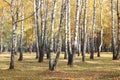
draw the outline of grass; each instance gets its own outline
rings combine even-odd
[[[32,54],[25,53],[24,56],[24,60],[20,62],[16,59],[18,59],[18,55],[15,56],[15,69],[13,70],[9,70],[10,53],[3,53],[5,54],[0,54],[0,80],[120,80],[120,60],[117,60],[113,61],[112,58],[112,54],[110,53],[101,53],[101,57],[99,58],[95,56],[95,60],[90,60],[89,58],[89,54],[86,55],[86,61],[84,62],[81,61],[81,56],[76,56],[76,61],[73,67],[71,67],[67,66],[67,60],[63,59],[63,53],[61,56],[56,69],[55,71],[50,71],[48,70],[49,62],[46,58],[43,63],[38,63],[38,60],[35,59],[35,55],[34,53]]]

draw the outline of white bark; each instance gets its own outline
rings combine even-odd
[[[80,7],[80,0],[77,0],[76,3],[76,9],[75,22],[75,28],[74,37],[75,35],[74,40],[74,48],[73,52],[74,50],[73,57],[73,64],[75,61],[75,55],[77,51],[78,53],[78,44],[79,46],[78,39],[78,35],[79,23],[79,19]]]
[[[24,30],[24,5],[23,4],[25,3],[22,3],[21,14],[21,19],[22,19],[21,23],[21,27],[20,40],[20,55],[18,60],[21,61],[23,60],[23,42]]]
[[[10,67],[8,68],[13,69],[14,69],[14,60],[15,48],[16,34],[16,30],[15,21],[14,14],[15,16],[14,9],[14,0],[11,0],[11,6],[10,6],[12,18],[12,47],[11,54]]]
[[[113,57],[113,61],[116,57],[116,46],[115,33],[115,25],[114,20],[115,22],[114,17],[114,0],[111,0],[111,12],[112,24],[112,45]]]
[[[0,44],[1,42],[0,46],[1,50],[0,48],[0,53],[2,53],[3,49],[3,32],[4,20],[4,16],[2,16],[1,19],[1,29],[0,27],[1,31],[1,39],[0,39],[1,41]],[[4,13],[3,12],[3,14],[4,14]]]
[[[36,58],[38,58],[39,54],[39,13],[40,1],[38,0],[34,0],[34,12],[35,12],[34,16],[35,22],[35,26],[36,38]]]
[[[94,0],[94,4],[93,9],[94,7],[93,12],[93,20],[92,29],[92,33],[91,46],[91,50],[90,59],[94,59],[94,53],[95,49],[94,40],[95,26],[96,20],[96,0]]]
[[[51,22],[51,31],[50,44],[50,55],[49,66],[50,71],[53,65],[53,59],[54,45],[54,25],[56,13],[57,0],[54,0],[53,3],[52,17]]]
[[[82,57],[82,61],[85,61],[85,55],[86,51],[87,39],[87,10],[88,0],[85,1],[84,16],[84,22],[83,26],[84,26],[83,39],[83,50]]]

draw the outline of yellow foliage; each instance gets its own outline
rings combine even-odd
[[[102,24],[105,32],[104,35],[105,35],[104,39],[104,43],[105,43],[109,44],[111,40],[111,33],[110,35],[111,31],[111,5],[110,0],[103,0],[102,9],[103,7],[102,18]],[[93,16],[93,0],[88,0],[87,15],[87,24],[88,36],[91,37],[92,24]],[[31,41],[31,39],[35,40],[35,35],[34,33],[34,38],[31,36],[32,32],[31,32],[34,26],[34,15],[31,15],[33,16],[24,21],[24,29],[25,27],[24,31],[28,33],[24,33],[26,34],[29,41],[27,42]],[[70,19],[71,17],[71,30],[72,40],[74,36],[75,20],[76,4],[76,0],[70,0],[71,10],[71,14]],[[4,0],[0,0],[0,17],[4,14],[1,11],[2,7],[5,10],[4,15],[5,15],[5,19],[8,20],[9,24],[10,24],[9,27],[11,24],[11,17],[10,6],[5,2],[3,2]],[[55,22],[55,36],[57,39],[58,33],[60,19],[61,7],[62,0],[57,0],[57,8]],[[34,4],[33,0],[23,0],[25,9],[24,14],[25,12],[25,18],[29,16],[34,13]],[[96,25],[95,30],[100,30],[100,7],[99,0],[97,0],[96,9]],[[51,16],[53,0],[50,0],[48,15],[49,19],[48,26],[48,36],[50,36]],[[20,0],[14,0],[16,1],[20,1],[18,2],[19,4],[14,7],[20,9],[22,5],[21,4]],[[18,29],[17,33],[19,36],[20,32],[21,22],[19,22],[18,25]],[[117,12],[115,11],[115,26],[117,26],[117,20],[116,13]],[[82,15],[82,22],[84,18],[84,8],[83,6]],[[21,14],[19,10],[19,21],[21,18]],[[9,4],[10,2],[10,0],[5,0],[8,1]],[[115,0],[115,4],[117,3],[116,2],[116,0]],[[115,9],[116,10],[116,5],[115,5],[115,8]],[[96,33],[95,36],[96,37],[97,37]],[[15,10],[16,12],[16,9]],[[40,27],[41,29],[41,26]]]

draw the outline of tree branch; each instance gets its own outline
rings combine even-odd
[[[6,2],[10,7],[11,5],[8,1],[4,0],[2,1]]]

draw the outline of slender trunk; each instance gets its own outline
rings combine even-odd
[[[39,5],[39,0],[34,0],[34,7],[35,15],[34,13],[35,22],[35,26],[36,38],[36,60],[39,56],[39,7],[40,3]]]
[[[116,58],[116,43],[115,36],[115,32],[114,19],[114,0],[111,0],[111,11],[112,15],[111,13],[112,21],[112,48],[113,56],[113,60],[117,59]]]
[[[54,70],[58,62],[58,61],[60,54],[62,46],[62,26],[63,22],[64,18],[63,20],[64,16],[65,9],[64,2],[66,1],[62,0],[62,5],[61,12],[60,23],[59,28],[58,41],[57,46],[57,50],[56,59],[55,57],[54,63],[51,69],[52,70]]]
[[[80,16],[79,19],[79,37],[78,35],[79,39],[78,41],[79,41],[78,49],[79,47],[78,53],[78,57],[80,55],[82,46],[80,45],[82,45],[81,40],[82,42],[82,33],[81,35],[82,31],[82,16],[83,8],[83,4],[82,0],[81,1],[80,13],[79,16]]]
[[[89,36],[87,36],[87,49],[88,55],[90,52],[90,45]]]
[[[100,45],[98,47],[98,52],[97,57],[100,57],[100,54],[103,42],[103,33],[102,20],[102,2],[103,1],[99,0],[100,2],[100,24],[101,28],[100,35]]]
[[[37,34],[37,42],[38,40],[37,44],[38,54],[39,55],[38,58],[40,57],[40,33],[39,29],[40,25],[39,22],[40,18],[39,20],[40,16],[39,18],[40,14],[39,12],[41,11],[39,11],[40,9],[39,10],[40,4],[40,0],[36,0],[36,24],[37,30],[36,28]],[[37,58],[37,57],[36,56],[36,58]]]
[[[53,64],[53,60],[54,46],[54,25],[56,12],[56,5],[57,7],[56,3],[57,5],[57,0],[54,0],[53,3],[52,17],[51,22],[51,35],[50,39],[51,37],[50,41],[51,39],[50,44],[50,55],[49,64],[49,68],[51,71]]]
[[[34,27],[32,25],[32,39],[30,45],[30,54],[33,52],[34,44],[33,40],[34,36]]]
[[[39,51],[38,47],[38,45],[37,41],[38,43],[37,36],[37,32],[36,19],[36,0],[34,0],[34,13],[35,11],[34,16],[34,23],[36,35],[36,58],[38,58],[38,52],[39,54],[38,49]]]
[[[50,1],[48,0],[47,1],[45,14],[45,25],[44,29],[45,27],[44,32],[44,36],[43,41],[44,39],[44,45],[45,51],[47,55],[47,59],[49,59],[49,55],[48,46],[48,40],[47,36],[49,35],[47,35],[48,31],[47,33],[48,27],[48,16],[49,4]]]
[[[118,48],[116,58],[119,59],[120,57],[120,18],[118,13]]]
[[[18,41],[17,38],[18,40],[17,35],[17,34],[16,35],[15,38],[16,36],[15,43],[15,55],[17,55],[18,46],[17,43]],[[19,11],[17,7],[16,14],[15,13],[16,17],[15,21],[19,21],[18,20],[19,15]],[[15,33],[17,33],[18,24],[18,22],[15,23],[16,28],[15,32],[16,31]],[[17,0],[15,5],[18,6],[18,2]]]
[[[4,52],[3,51],[3,30],[4,20],[4,16],[2,16],[1,19],[1,40],[0,49],[0,53]]]
[[[94,0],[94,5],[93,9],[94,7],[93,16],[93,20],[92,29],[92,33],[91,46],[91,50],[90,59],[94,59],[94,55],[95,47],[94,42],[95,44],[94,40],[95,42],[94,37],[95,28],[96,18],[96,0]]]
[[[117,12],[118,24],[118,47],[116,57],[118,60],[120,57],[120,11],[119,13],[120,7],[119,9],[120,5],[120,1],[118,0],[117,1]]]
[[[73,53],[73,64],[75,61],[75,55],[78,51],[78,31],[79,23],[78,25],[79,20],[79,16],[80,8],[80,0],[77,0],[76,3],[77,3],[76,6],[76,11],[75,24],[75,28],[74,37],[75,35],[74,40]]]
[[[44,4],[44,0],[41,0],[40,9],[41,15],[40,13],[41,17],[41,32],[42,44],[44,40],[43,41],[44,35],[44,31],[45,27],[44,29],[45,25],[45,14],[44,16],[45,12],[44,9],[45,11],[44,6],[45,8]]]
[[[44,35],[44,2],[45,1],[41,0],[40,10],[41,16],[41,39],[40,43],[41,41],[40,45],[41,43],[40,47],[39,51],[40,51],[39,55],[39,59],[38,62],[43,62],[44,52],[44,39],[43,41]]]
[[[24,30],[24,20],[22,20],[21,23],[21,27],[20,40],[20,55],[18,60],[21,61],[23,60],[23,36],[24,32],[23,34]],[[22,19],[24,19],[24,6],[22,2],[21,16]]]
[[[84,25],[82,26],[84,26],[83,39],[83,48],[82,57],[82,61],[85,61],[85,55],[86,51],[87,39],[87,8],[88,0],[85,1],[84,16]]]
[[[68,35],[66,34],[68,34],[67,29],[67,19],[68,21],[67,16],[67,9],[65,9],[65,16],[66,14],[65,19],[65,50],[64,59],[67,59],[68,51],[68,42],[67,44],[68,39]]]
[[[10,8],[11,8],[12,22],[12,48],[11,53],[10,64],[9,69],[14,69],[14,59],[15,51],[15,47],[16,33],[16,28],[15,24],[14,11],[14,0],[11,0],[11,4]]]
[[[2,31],[1,29],[1,42],[0,49],[0,53],[4,52],[3,51],[3,41],[2,34],[3,36]]]
[[[68,44],[68,65],[72,66],[73,64],[72,60],[73,62],[72,58],[73,59],[72,49],[71,44],[71,33],[70,20],[70,0],[66,0],[66,4],[67,14],[67,26],[68,32],[67,30],[68,42],[67,40]]]

